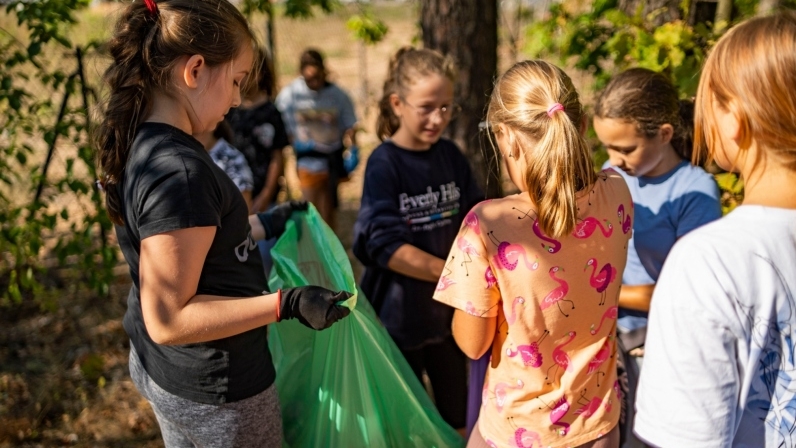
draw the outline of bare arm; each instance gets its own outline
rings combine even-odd
[[[262,190],[254,199],[250,211],[254,213],[262,212],[266,210],[270,204],[271,199],[277,191],[279,179],[283,172],[283,154],[281,150],[279,151],[272,151],[272,157],[269,165],[265,184]]]
[[[251,230],[251,236],[254,241],[260,241],[265,239],[266,233],[265,229],[260,220],[256,214],[252,214],[248,217]]]
[[[454,313],[452,328],[452,332],[455,340],[460,349],[471,359],[478,359],[491,348],[496,330],[496,317],[480,317],[469,314],[461,310],[457,309]]]
[[[250,190],[243,190],[241,193],[243,197],[247,207],[247,209],[251,210],[252,206],[252,191]]]
[[[150,336],[156,343],[169,345],[205,342],[235,335],[276,321],[277,294],[271,294],[247,298],[237,298],[196,294],[199,279],[203,264],[216,232],[216,227],[195,227],[168,232],[148,237],[141,241],[140,269],[141,305],[145,324]]]
[[[444,266],[444,260],[430,254],[410,244],[402,244],[393,254],[388,262],[388,269],[409,277],[435,283],[440,279]]]
[[[647,285],[622,285],[620,291],[618,303],[620,307],[640,311],[649,312],[652,295],[656,284],[649,284]]]

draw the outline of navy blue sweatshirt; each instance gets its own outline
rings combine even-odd
[[[407,243],[442,259],[447,257],[466,213],[485,197],[474,179],[468,162],[456,145],[449,140],[441,139],[425,151],[413,151],[404,149],[389,141],[382,143],[370,156],[367,164],[361,206],[354,229],[354,254],[366,266],[361,283],[361,289],[370,300],[390,334],[401,349],[410,350],[441,341],[450,334],[453,309],[432,299],[436,284],[411,278],[389,270],[387,265],[391,257],[400,246]]]

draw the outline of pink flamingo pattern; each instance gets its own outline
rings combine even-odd
[[[446,289],[452,285],[457,283],[454,280],[450,279],[446,276],[442,275],[444,276],[441,276],[436,287],[437,292],[438,291],[442,291]]]
[[[466,276],[469,276],[468,264],[472,262],[472,255],[479,256],[477,249],[465,238],[460,236],[457,240],[457,246],[461,251],[465,258],[461,265],[465,267],[466,272]]]
[[[522,427],[518,427],[513,421],[514,417],[509,417],[509,421],[512,427],[516,428],[515,432],[513,437],[509,439],[509,446],[516,448],[533,448],[537,446],[541,448],[542,446],[542,442],[539,434]]]
[[[612,348],[611,343],[613,340],[614,335],[609,335],[600,349],[596,354],[592,360],[588,364],[588,373],[590,374],[599,369],[604,362],[612,355]]]
[[[491,266],[488,266],[486,270],[485,271],[484,277],[486,282],[486,289],[488,289],[494,286],[498,283],[496,278],[492,270]]]
[[[490,230],[489,235],[490,239],[498,248],[497,253],[494,257],[495,264],[500,268],[512,271],[518,266],[520,257],[522,258],[527,269],[532,271],[537,269],[539,265],[538,260],[535,260],[532,264],[528,259],[525,250],[519,245],[509,243],[505,241],[500,241],[494,236],[494,232]]]
[[[597,267],[598,263],[595,257],[588,260],[588,262],[584,269],[585,272],[589,267],[593,268],[590,279],[590,284],[597,292],[601,294],[600,306],[604,305],[606,296],[606,291],[610,283],[616,279],[617,273],[617,269],[607,262],[600,270],[598,275],[597,272]]]
[[[570,410],[570,405],[565,396],[563,396],[551,406],[546,403],[542,399],[537,397],[547,408],[551,410],[549,418],[552,424],[556,426],[561,426],[561,428],[557,431],[560,436],[564,436],[569,432],[570,426],[568,423],[561,421],[563,418]],[[543,409],[541,406],[539,409]]]
[[[575,411],[575,414],[587,419],[593,415],[599,408],[602,404],[602,399],[599,397],[595,397],[590,401],[587,399],[585,397],[586,390],[581,392],[581,396],[577,403],[583,405]]]
[[[606,319],[617,319],[618,315],[618,306],[612,306],[604,312],[599,324],[596,329],[594,323],[590,327],[590,333],[595,336],[600,330],[603,324]]]
[[[517,318],[517,314],[516,305],[519,304],[524,306],[525,300],[522,296],[517,296],[512,302],[510,313],[505,313],[504,309],[504,313],[506,316],[506,320],[509,325],[513,325]]]
[[[550,333],[546,329],[538,340],[527,345],[519,345],[515,351],[510,348],[507,348],[506,353],[508,357],[515,357],[520,353],[524,365],[536,368],[539,368],[543,363],[543,356],[539,349],[539,343]]]
[[[451,256],[449,261],[445,265],[443,273],[440,278],[436,287],[436,291],[442,291],[454,284],[457,282],[449,278],[449,275],[453,273],[449,266],[452,264],[456,257]]]
[[[620,204],[618,207],[617,213],[620,224],[621,223],[623,234],[627,234],[630,230],[632,225],[631,224],[631,220],[630,216],[625,214],[624,204]]]
[[[536,236],[540,239],[551,244],[549,245],[542,243],[541,246],[550,253],[554,254],[560,251],[561,247],[561,243],[559,241],[549,237],[544,234],[540,229],[538,219],[534,219],[533,230]]]
[[[554,376],[558,374],[558,369],[560,368],[567,372],[571,372],[572,370],[570,357],[564,352],[563,347],[572,342],[576,336],[576,332],[570,331],[568,334],[568,339],[554,348],[552,355],[554,363],[551,367],[548,368],[545,380],[550,379],[550,370],[555,368]]]
[[[581,221],[576,225],[572,235],[576,238],[583,239],[589,238],[596,231],[598,227],[606,238],[611,236],[613,231],[613,225],[607,220],[603,220],[606,224],[605,228],[600,221],[593,217],[587,217]]]
[[[465,306],[465,310],[468,314],[476,316],[480,316],[480,315],[475,308],[472,302],[471,301],[467,301]]]
[[[508,383],[502,382],[497,383],[494,389],[495,401],[495,405],[498,412],[502,412],[504,406],[506,402],[507,396],[507,390],[512,389],[516,390],[520,389],[524,387],[524,383],[521,379],[517,379],[514,385]]]
[[[550,277],[560,285],[551,291],[545,296],[540,305],[541,310],[544,310],[550,307],[554,304],[556,304],[559,310],[565,317],[569,317],[569,314],[564,313],[561,307],[561,302],[568,302],[571,306],[571,310],[575,310],[574,302],[571,301],[564,298],[567,294],[569,290],[568,283],[564,280],[556,277],[556,273],[560,270],[564,269],[558,266],[550,267],[549,274]]]
[[[477,235],[480,234],[480,229],[478,216],[472,211],[471,211],[465,216],[464,221],[465,225],[471,230],[473,230]]]

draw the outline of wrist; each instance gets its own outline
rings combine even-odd
[[[276,322],[280,322],[281,320],[281,308],[282,294],[282,290],[281,288],[277,290],[276,311]]]

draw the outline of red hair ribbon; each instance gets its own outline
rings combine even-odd
[[[144,2],[149,12],[152,17],[156,17],[158,13],[158,8],[154,0],[144,0]]]

